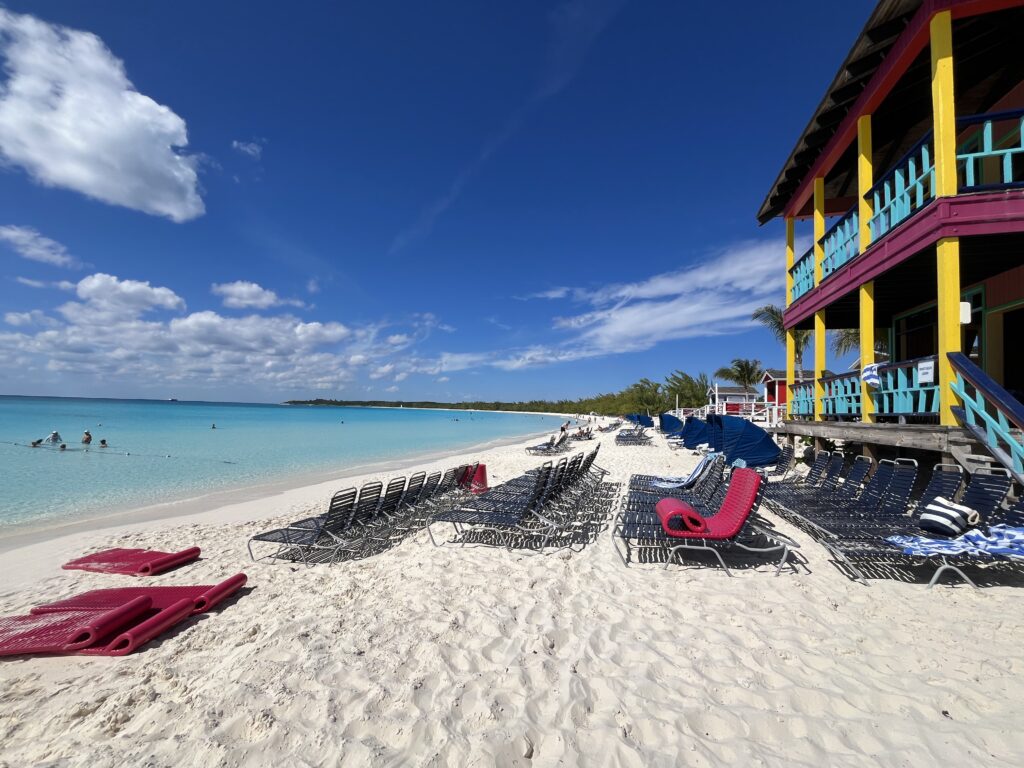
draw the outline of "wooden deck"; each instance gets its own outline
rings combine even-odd
[[[858,443],[868,445],[882,445],[952,454],[956,446],[974,441],[964,428],[924,424],[867,423],[857,422],[785,420],[778,426],[767,428],[770,433],[783,436],[796,436]]]

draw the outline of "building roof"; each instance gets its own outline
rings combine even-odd
[[[922,4],[922,0],[880,0],[858,36],[817,108],[803,131],[756,215],[761,224],[781,214],[791,197],[796,192],[827,144],[883,61],[914,14]]]
[[[717,385],[717,392],[721,394],[751,394],[755,396],[759,394],[755,389],[732,385]],[[712,384],[709,388],[708,392],[716,391],[716,385]]]

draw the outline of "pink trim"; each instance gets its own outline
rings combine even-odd
[[[863,284],[874,279],[943,238],[1024,232],[1024,190],[1015,190],[964,195],[952,198],[938,198],[876,242],[863,254],[842,267],[817,287],[802,296],[784,312],[784,324],[786,328],[792,327]]]

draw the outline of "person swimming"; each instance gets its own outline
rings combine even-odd
[[[43,439],[39,439],[31,441],[31,447],[35,448],[40,447],[43,441]]]
[[[62,443],[61,443],[59,447],[59,451],[65,451],[68,449],[67,448],[66,444]]]
[[[105,448],[109,446],[106,439],[101,439],[99,443],[99,447]]]

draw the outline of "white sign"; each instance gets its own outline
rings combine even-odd
[[[935,361],[931,360],[928,360],[917,363],[918,385],[929,384],[933,384],[935,380],[935,370],[934,372]]]

